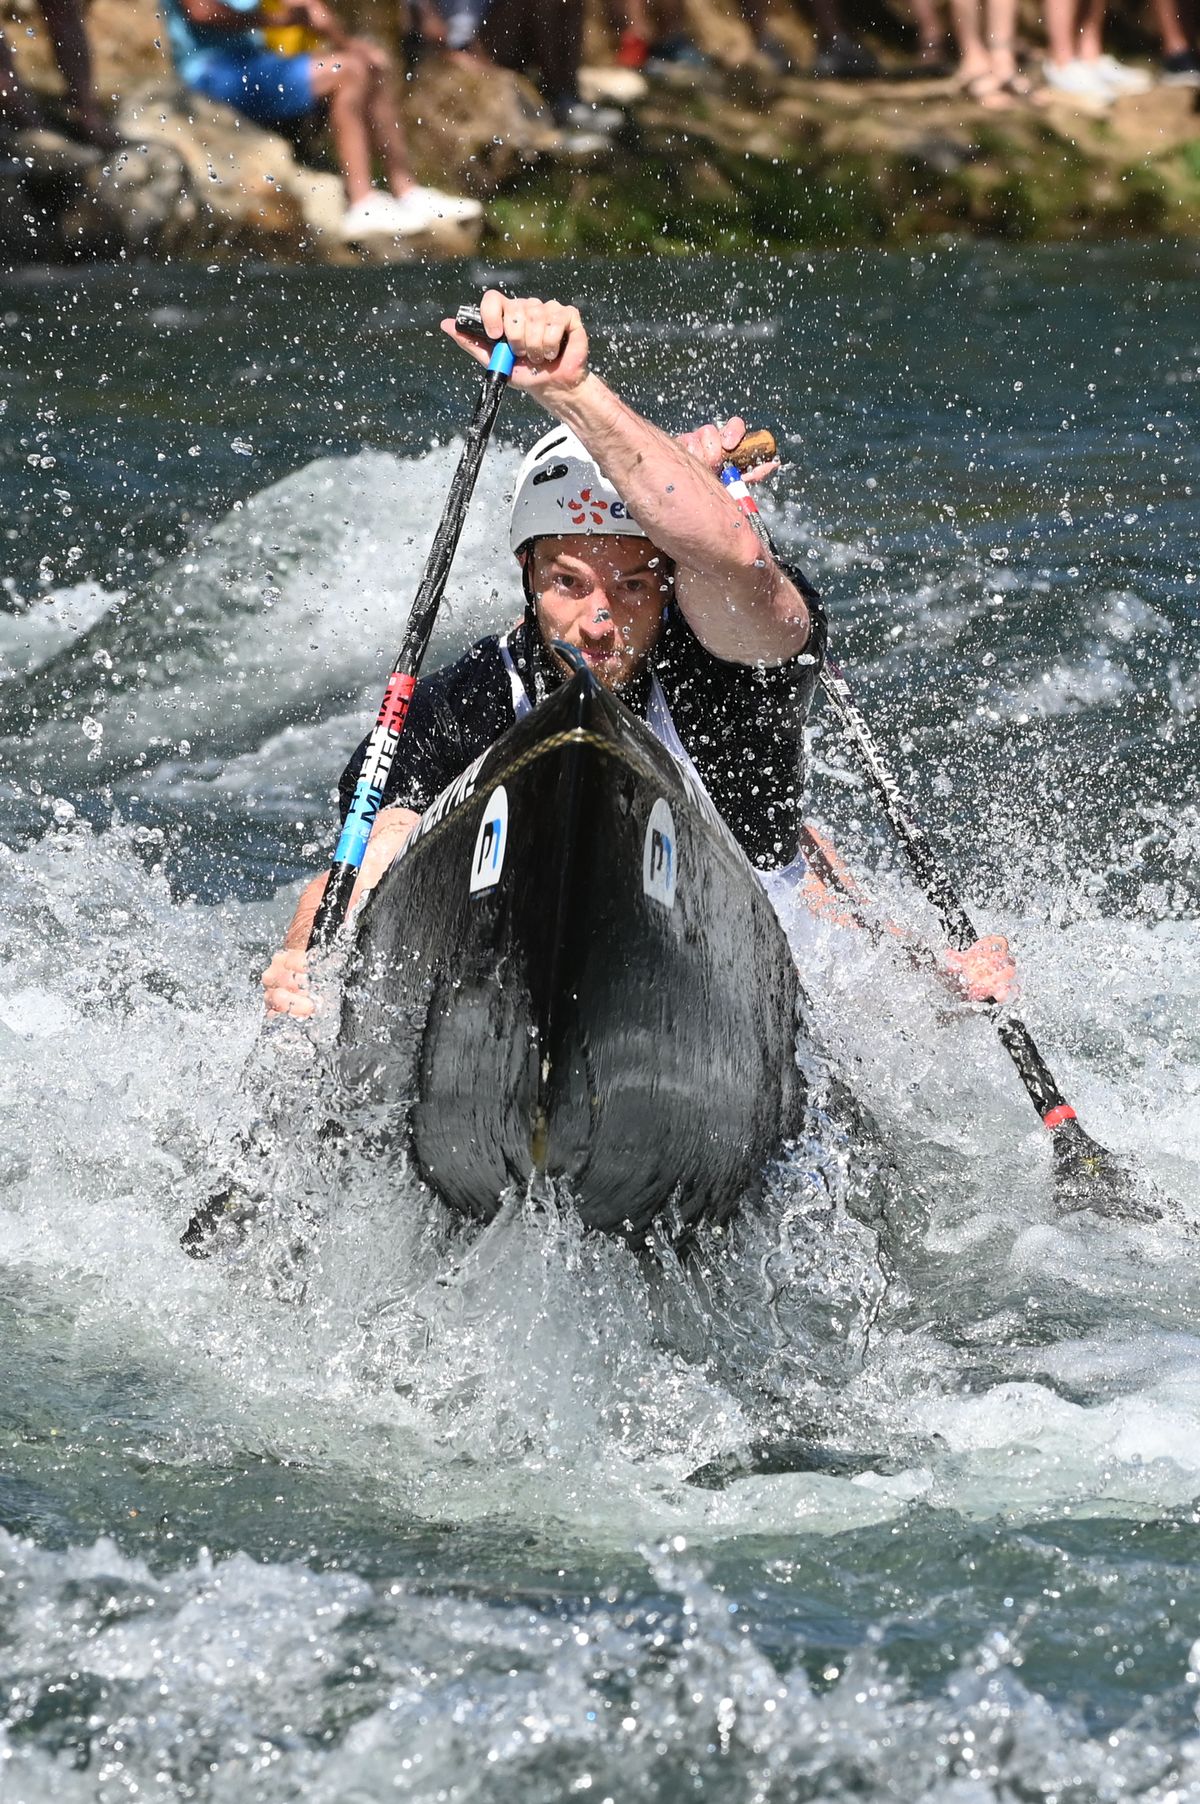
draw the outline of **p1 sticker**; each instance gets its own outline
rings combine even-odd
[[[669,909],[674,906],[677,872],[677,843],[673,818],[666,799],[660,797],[652,807],[646,829],[643,852],[643,886],[645,894]]]
[[[508,833],[508,800],[505,788],[499,785],[491,794],[486,803],[477,833],[473,854],[469,887],[470,893],[479,893],[495,888],[503,869]]]

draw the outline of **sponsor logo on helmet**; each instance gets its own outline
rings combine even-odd
[[[560,499],[558,505],[565,508],[575,526],[590,524],[597,526],[604,526],[606,514],[611,520],[628,519],[628,510],[620,500],[615,500],[611,504],[602,497],[594,494],[589,486],[580,490],[578,499],[572,498],[564,502]]]
[[[591,524],[602,525],[609,505],[602,497],[593,496],[593,490],[589,487],[580,489],[580,499],[570,499],[566,504],[573,524],[584,525],[590,514]]]

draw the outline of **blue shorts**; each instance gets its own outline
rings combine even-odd
[[[283,123],[311,112],[318,105],[314,89],[313,60],[311,55],[285,56],[264,48],[234,53],[208,49],[187,74],[189,85],[211,100],[227,104],[255,122],[267,126]]]

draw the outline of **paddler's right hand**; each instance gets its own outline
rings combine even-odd
[[[316,1004],[308,991],[307,954],[303,949],[285,949],[276,952],[261,978],[267,1012],[271,1015],[281,1014],[302,1017],[312,1016]]]
[[[555,393],[567,395],[582,385],[588,374],[588,337],[577,308],[554,301],[545,302],[535,297],[510,298],[491,288],[482,297],[479,310],[491,342],[505,337],[518,360],[509,379],[513,386],[530,392],[552,411]],[[487,366],[492,346],[459,332],[452,317],[441,320],[442,329],[478,362]]]

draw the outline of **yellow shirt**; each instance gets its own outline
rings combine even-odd
[[[269,27],[264,31],[265,42],[269,48],[279,54],[290,57],[322,50],[325,43],[321,36],[304,25],[289,24]],[[263,0],[262,13],[268,18],[284,15],[286,9],[275,0]]]

